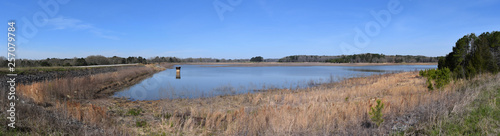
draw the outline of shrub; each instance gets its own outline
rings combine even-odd
[[[371,111],[369,113],[371,116],[371,120],[376,123],[377,126],[381,126],[380,125],[384,120],[382,116],[383,116],[382,111],[383,107],[384,109],[384,104],[379,100],[380,99],[376,100],[377,104],[375,107],[371,107]]]
[[[427,79],[427,83],[426,81],[427,87],[431,90],[433,90],[434,89],[432,81],[434,80],[435,82],[435,87],[439,89],[440,88],[448,84],[451,80],[451,73],[450,69],[446,68],[441,68],[443,69],[435,69],[421,70],[419,73],[420,76],[428,78]]]
[[[451,72],[448,68],[444,68],[436,71],[437,75],[436,73],[437,77],[436,82],[436,87],[439,88],[440,88],[447,84],[451,81]]]
[[[430,78],[428,78],[426,82],[428,90],[429,89],[430,90],[434,90],[432,82]]]

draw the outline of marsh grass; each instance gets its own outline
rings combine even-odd
[[[162,69],[161,67],[156,67],[149,65],[141,67],[129,67],[121,69],[115,72],[104,73],[81,77],[67,77],[46,81],[32,83],[28,85],[22,84],[18,84],[16,89],[20,100],[16,105],[18,113],[17,129],[13,130],[16,134],[29,135],[27,134],[38,135],[118,135],[133,134],[135,132],[125,131],[110,118],[107,108],[90,103],[93,99],[99,98],[100,96],[107,96],[106,91],[113,91],[113,90],[131,83],[137,78],[149,74]],[[2,127],[0,131],[9,130],[6,132],[12,132],[6,127]],[[0,121],[7,123],[5,119]]]
[[[366,77],[358,77],[341,80],[337,82],[318,85],[314,87],[295,89],[280,89],[230,96],[217,96],[209,98],[187,99],[174,99],[157,101],[162,110],[158,115],[172,114],[171,118],[159,118],[160,123],[149,123],[156,128],[152,128],[151,132],[191,135],[311,135],[368,135],[391,134],[415,134],[414,130],[421,130],[420,124],[437,120],[444,115],[463,111],[463,107],[475,99],[478,89],[467,90],[478,86],[469,87],[471,82],[480,86],[485,86],[495,84],[495,82],[472,81],[457,80],[444,87],[439,91],[429,91],[426,85],[426,79],[418,75],[417,71],[400,73],[379,74]],[[379,122],[381,127],[377,127],[377,122],[370,119],[370,109],[377,106],[377,100],[384,104],[384,108],[380,108],[380,118],[384,122]],[[496,76],[482,77],[486,80],[499,81]]]
[[[17,90],[24,96],[32,99],[38,103],[44,103],[56,100],[61,100],[74,99],[78,100],[87,99],[92,99],[98,96],[96,94],[111,88],[117,87],[127,84],[135,78],[146,74],[153,73],[154,69],[147,67],[136,67],[138,68],[120,70],[116,72],[104,73],[82,77],[77,77],[63,78],[55,79],[50,81],[46,80],[47,81],[38,82],[27,85],[21,84],[17,86]]]
[[[397,117],[403,116],[421,105],[429,105],[434,103],[453,92],[453,87],[447,87],[441,92],[429,92],[425,85],[425,79],[419,76],[417,72],[406,72],[375,75],[364,77],[351,78],[328,84],[319,85],[312,87],[294,90],[288,89],[278,89],[271,91],[230,96],[217,96],[212,98],[186,99],[177,99],[160,101],[164,114],[172,114],[172,118],[162,118],[158,130],[174,133],[181,132],[185,134],[209,134],[240,135],[298,135],[305,134],[322,135],[351,134],[358,135],[379,133],[384,134],[391,132]],[[371,107],[375,106],[377,98],[386,105],[381,111],[382,119],[387,120],[380,124],[380,128],[376,128],[368,116]],[[461,84],[453,84],[449,86],[457,87]],[[414,124],[402,124],[409,126]]]
[[[73,102],[70,101],[66,102],[57,102],[56,105],[56,110],[58,110],[62,113],[66,113],[66,116],[77,120],[85,123],[94,124],[109,124],[109,117],[108,117],[106,108],[105,108],[91,104],[82,104],[78,102]]]

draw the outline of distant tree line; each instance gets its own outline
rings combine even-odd
[[[158,56],[149,58],[144,58],[140,56],[136,57],[127,57],[127,58],[115,56],[111,57],[107,57],[100,55],[93,55],[82,58],[66,58],[62,59],[56,58],[50,58],[37,60],[29,59],[16,59],[16,67],[60,66],[77,66],[98,65],[121,64],[127,64],[140,63],[144,64],[165,62],[174,63],[188,63],[199,62],[203,63],[220,62],[320,62],[343,63],[381,63],[390,62],[394,63],[409,62],[407,63],[416,62],[437,62],[439,58],[435,57],[400,55],[393,55],[375,54],[367,53],[365,54],[346,55],[334,56],[326,56],[304,55],[297,55],[289,56],[279,59],[275,59],[269,58],[265,59],[261,56],[253,57],[249,59],[227,59],[205,58],[191,58],[163,57]],[[0,67],[7,67],[8,60],[4,57],[0,56]]]
[[[404,55],[389,55],[369,53],[364,53],[366,54],[343,55],[337,56],[326,56],[304,55],[299,55],[289,56],[279,59],[279,62],[321,62],[342,63],[404,63],[427,62],[437,62],[439,58],[435,57],[420,56]]]
[[[106,57],[99,55],[92,55],[85,58],[66,58],[62,59],[56,58],[50,58],[38,60],[26,59],[18,59],[15,61],[16,65],[16,67],[36,67],[43,66],[41,67],[56,66],[77,66],[98,65],[121,64],[143,63],[147,63],[146,59],[142,57],[132,57],[124,58],[115,56],[111,57]],[[7,65],[8,61],[7,61],[4,56],[0,57],[0,66],[3,67],[7,67]]]
[[[77,66],[98,65],[121,64],[128,64],[141,63],[145,64],[152,63],[168,62],[173,63],[181,63],[185,62],[189,63],[198,62],[206,63],[213,62],[247,62],[251,61],[266,62],[276,62],[278,59],[263,59],[263,57],[258,56],[251,59],[226,59],[204,58],[188,58],[166,57],[159,57],[159,56],[148,58],[144,58],[140,56],[138,57],[129,57],[125,58],[116,56],[111,57],[107,57],[100,55],[93,55],[83,58],[66,58],[62,59],[56,58],[50,58],[37,60],[29,59],[20,59],[16,60],[16,67],[36,67],[43,66],[41,67],[56,66]],[[6,58],[0,55],[0,67],[7,67],[8,62]]]
[[[478,74],[485,73],[497,73],[500,69],[500,31],[494,31],[492,32],[487,32],[483,33],[477,37],[474,33],[466,35],[458,40],[453,48],[451,52],[444,57],[440,57],[438,64],[438,69],[442,69],[447,68],[451,70],[455,78],[471,78]]]
[[[338,58],[338,56],[327,56],[309,55],[294,55],[290,56],[287,56],[278,60],[278,62],[324,62],[328,60]]]
[[[250,62],[260,62],[264,61],[263,57],[259,56],[255,56],[257,57],[252,57],[250,60]]]
[[[256,61],[254,60],[258,57],[252,57],[251,59],[225,59],[207,58],[185,58],[167,57],[161,57],[157,56],[149,59],[148,60],[149,63],[166,62],[172,62],[176,63],[189,62],[187,63],[196,62],[206,63],[219,62],[249,62]],[[263,59],[263,57],[257,59],[261,59],[261,62],[275,62],[278,60],[276,59]],[[257,56],[259,57],[261,56]]]

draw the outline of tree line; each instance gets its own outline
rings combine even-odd
[[[485,32],[478,36],[473,33],[460,38],[455,44],[451,52],[444,57],[439,57],[438,65],[438,69],[423,70],[419,72],[419,75],[427,78],[427,86],[431,91],[435,88],[439,89],[450,82],[453,79],[470,79],[479,74],[488,73],[496,74],[500,69],[500,32],[496,31],[490,32]]]
[[[341,63],[405,63],[428,62],[438,62],[438,57],[417,56],[407,55],[388,55],[372,53],[366,53],[364,54],[345,55],[335,56],[327,56],[305,55],[297,55],[289,56],[279,59],[279,62],[320,62]]]
[[[143,63],[147,63],[146,59],[142,57],[130,57],[124,58],[115,56],[111,57],[105,57],[101,55],[90,55],[92,56],[88,56],[85,58],[66,58],[62,59],[58,58],[50,58],[38,60],[28,59],[17,59],[15,62],[17,67],[37,67],[41,66],[45,67],[52,66],[79,66],[98,65],[121,64]],[[4,56],[0,57],[0,63],[1,67],[6,67],[8,62],[5,58]]]
[[[485,32],[478,36],[473,33],[468,35],[466,35],[458,40],[457,41],[451,52],[444,57],[440,57],[438,64],[438,69],[442,69],[447,68],[451,70],[455,78],[471,78],[478,74],[489,72],[490,73],[497,73],[500,69],[500,31],[494,31],[492,32]]]
[[[116,56],[111,57],[107,57],[100,55],[94,55],[78,58],[66,58],[62,59],[58,58],[50,58],[37,60],[29,59],[20,59],[16,60],[16,65],[21,67],[58,66],[77,66],[98,65],[121,64],[129,64],[140,63],[144,64],[165,62],[174,63],[187,63],[200,62],[205,63],[212,62],[216,63],[217,62],[320,62],[343,63],[397,63],[408,62],[406,63],[419,62],[437,62],[439,58],[434,57],[403,55],[390,55],[367,53],[365,54],[344,55],[336,56],[326,56],[304,55],[297,55],[289,56],[279,59],[268,58],[264,59],[262,56],[258,56],[247,59],[227,59],[205,58],[191,58],[163,57],[158,56],[149,58],[145,58],[140,56],[137,57],[133,56],[124,58]],[[7,67],[8,60],[4,57],[0,56],[0,67]]]

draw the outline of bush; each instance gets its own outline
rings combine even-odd
[[[430,78],[428,78],[426,82],[428,90],[429,89],[430,90],[434,90],[432,82]]]
[[[371,120],[376,123],[377,126],[381,126],[379,125],[384,121],[382,111],[383,107],[384,109],[384,104],[379,100],[380,99],[376,100],[377,104],[375,107],[371,107],[371,111],[369,113],[371,116]]]
[[[451,80],[451,71],[447,68],[442,68],[444,69],[437,70],[436,73],[437,77],[436,78],[436,87],[439,88],[443,87],[444,86],[450,82]]]
[[[426,81],[427,87],[431,90],[433,90],[434,89],[432,81],[436,82],[435,83],[435,87],[438,89],[448,84],[451,80],[451,73],[450,69],[446,68],[441,68],[443,69],[435,69],[421,70],[419,73],[420,76],[428,78],[427,79],[427,83]]]

